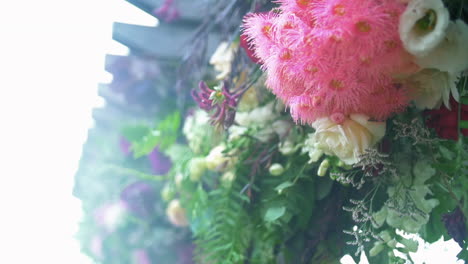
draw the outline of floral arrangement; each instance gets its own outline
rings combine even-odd
[[[155,88],[160,94],[126,102],[147,109],[155,109],[156,120],[149,121],[136,114],[124,126],[114,130],[115,136],[109,144],[120,148],[126,163],[105,163],[106,172],[128,177],[114,187],[121,193],[118,201],[97,209],[94,225],[104,222],[114,229],[104,233],[111,234],[123,226],[103,216],[128,214],[139,221],[140,235],[157,230],[168,232],[166,238],[150,239],[135,238],[127,247],[154,257],[140,263],[338,263],[345,254],[357,259],[364,253],[371,263],[414,263],[411,254],[419,249],[413,233],[427,242],[454,239],[460,247],[459,259],[467,260],[468,170],[468,33],[468,2],[461,0],[304,0],[255,1],[237,0],[208,3],[210,12],[201,20],[188,47],[172,72],[178,72],[167,89]],[[183,26],[185,1],[166,1],[152,12],[164,23]],[[158,243],[167,242],[166,246],[178,260],[168,260],[156,250]],[[217,48],[210,51],[208,40],[214,34],[220,38]],[[155,69],[163,63],[156,58],[145,63]],[[142,79],[163,79],[163,75],[158,73]],[[183,260],[182,255],[191,255],[190,260]],[[136,98],[126,90],[125,97]],[[142,166],[142,159],[150,164]]]

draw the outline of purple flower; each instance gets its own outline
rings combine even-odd
[[[157,147],[153,149],[153,150],[148,156],[149,161],[150,161],[152,172],[157,175],[160,175],[165,174],[169,171],[172,166],[172,163],[169,157],[168,157],[161,152],[160,152],[158,147]]]
[[[467,238],[466,221],[466,219],[463,214],[463,213],[458,206],[452,213],[449,213],[442,216],[442,221],[443,221],[449,235],[463,248],[464,242]]]
[[[121,193],[120,198],[127,210],[136,215],[142,218],[150,218],[154,214],[155,210],[155,201],[157,200],[157,196],[154,188],[150,185],[142,181],[138,181],[129,185],[123,189]]]
[[[146,251],[147,250],[139,249],[138,249],[133,251],[133,258],[134,262],[132,263],[139,264],[150,264],[152,263],[148,254]]]
[[[174,0],[165,0],[163,4],[158,8],[153,11],[154,16],[155,15],[166,22],[170,22],[175,20],[179,18],[180,17],[180,13],[176,6],[175,5]]]
[[[192,90],[192,96],[198,104],[200,108],[208,112],[214,110],[211,117],[212,124],[217,125],[222,125],[225,129],[232,125],[234,121],[236,108],[239,100],[242,95],[245,91],[245,89],[241,89],[240,91],[236,93],[230,92],[228,86],[227,82],[222,82],[220,86],[215,87],[214,89],[210,89],[205,82],[201,81],[199,84],[199,91]]]

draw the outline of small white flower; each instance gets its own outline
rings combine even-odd
[[[229,133],[228,141],[233,142],[231,141],[236,140],[238,139],[245,134],[248,130],[248,128],[246,127],[234,125],[233,125],[228,129]]]
[[[410,53],[416,56],[423,56],[427,54],[441,42],[445,36],[449,21],[449,15],[448,11],[441,0],[411,0],[406,9],[400,17],[399,30],[400,37],[406,50]]]
[[[188,141],[188,145],[195,154],[200,154],[205,147],[207,142],[216,144],[216,139],[215,132],[212,125],[209,122],[209,116],[204,110],[198,109],[191,115],[186,118],[184,123],[183,132]]]
[[[209,63],[213,65],[216,71],[220,73],[215,77],[219,80],[221,80],[225,78],[231,71],[231,64],[234,57],[235,50],[237,49],[237,45],[233,44],[230,44],[226,42],[222,42],[218,47],[210,59]]]
[[[274,108],[276,102],[270,102],[264,106],[256,108],[249,112],[241,112],[236,114],[235,120],[240,126],[248,127],[252,125],[263,125],[272,121],[277,118],[277,115]]]
[[[275,102],[271,102],[261,107],[258,107],[249,112],[239,112],[236,114],[235,121],[240,127],[251,128],[257,130],[257,131],[253,136],[257,139],[262,142],[266,142],[272,138],[277,133],[278,135],[284,131],[285,123],[282,121],[274,121],[279,117],[278,112],[275,107],[276,107]],[[234,132],[245,132],[237,128],[232,131]],[[234,134],[233,137],[235,138],[240,135]]]

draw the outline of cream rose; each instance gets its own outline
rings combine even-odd
[[[408,52],[418,57],[426,55],[440,43],[445,36],[447,28],[449,24],[449,13],[441,0],[411,0],[405,10],[400,17],[399,30],[399,34],[405,48]]]
[[[183,227],[188,226],[189,223],[186,214],[185,209],[183,209],[178,199],[175,199],[170,202],[167,208],[166,213],[170,222],[174,225],[176,226]]]
[[[335,155],[346,164],[351,165],[357,163],[365,150],[372,147],[384,136],[386,127],[385,122],[371,122],[367,116],[360,114],[352,114],[349,118],[339,123],[334,122],[330,117],[318,119],[311,125],[316,129],[315,133],[311,134],[305,142],[304,150],[308,152],[312,162],[317,161],[322,154]]]

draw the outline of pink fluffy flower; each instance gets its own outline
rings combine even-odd
[[[262,67],[267,73],[267,86],[290,107],[293,118],[310,124],[318,118],[330,116],[334,113],[341,113],[347,115],[354,113],[361,113],[378,120],[384,120],[394,113],[403,110],[409,100],[404,88],[395,81],[395,76],[413,72],[415,68],[411,61],[411,56],[405,51],[399,38],[398,29],[399,16],[405,10],[405,5],[395,0],[280,0],[280,12],[264,14],[254,14],[246,16],[244,26],[246,34],[255,48],[255,54],[262,62]]]

